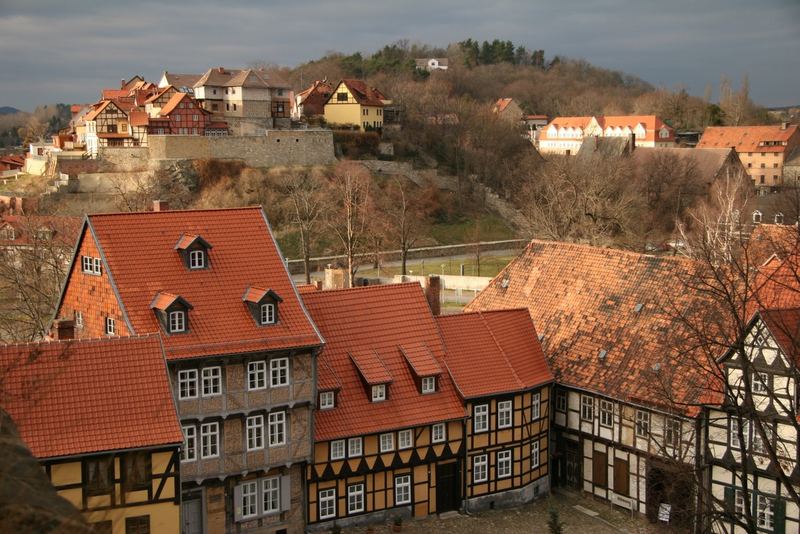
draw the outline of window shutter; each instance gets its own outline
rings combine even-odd
[[[237,485],[234,489],[234,511],[235,521],[241,521],[242,517],[242,485]]]
[[[724,489],[724,493],[725,513],[732,515],[735,513],[735,491],[734,487],[730,486],[726,486]]]
[[[785,534],[786,512],[786,499],[776,498],[774,504],[774,528],[773,532],[776,534]]]
[[[289,511],[291,508],[291,479],[290,475],[281,476],[280,483],[280,512]]]

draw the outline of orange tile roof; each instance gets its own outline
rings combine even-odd
[[[785,130],[779,125],[763,125],[759,126],[744,126],[710,127],[706,128],[696,148],[728,148],[733,147],[738,152],[785,152],[788,146],[760,146],[761,142],[774,141],[783,143],[796,142],[794,138],[800,137],[800,131],[797,125],[789,125]]]
[[[355,365],[364,381],[369,385],[387,384],[392,382],[392,376],[386,367],[378,353],[373,349],[367,349],[365,350],[354,350],[348,353],[348,355]]]
[[[146,126],[149,124],[150,118],[147,113],[148,112],[137,110],[132,110],[129,115],[129,121],[132,126]]]
[[[261,207],[232,209],[171,211],[88,215],[86,231],[96,238],[110,277],[119,294],[126,321],[134,333],[160,332],[160,325],[149,305],[157,292],[166,292],[181,296],[193,306],[188,318],[189,332],[164,338],[167,356],[171,359],[317,346],[322,342],[316,329],[304,309],[286,269]],[[250,286],[270,287],[281,299],[278,325],[258,326],[241,297]],[[203,236],[213,247],[209,252],[209,269],[189,270],[174,245],[180,237],[187,234]]]
[[[669,389],[674,401],[685,404],[687,413],[693,414],[709,378],[685,356],[690,337],[680,320],[670,313],[670,309],[692,310],[696,309],[711,310],[713,305],[701,295],[691,290],[683,281],[697,266],[689,260],[673,257],[660,257],[592,246],[534,240],[466,307],[467,311],[527,308],[542,338],[542,345],[557,381],[566,385],[620,399],[670,409],[674,408],[665,397],[665,388]]]
[[[785,354],[794,361],[795,365],[800,365],[800,308],[789,308],[787,309],[772,309],[762,310],[758,313],[762,319],[780,347]]]
[[[479,312],[440,316],[436,318],[445,343],[447,353],[445,361],[461,394],[466,398],[474,398],[528,389],[553,381],[553,376],[550,371],[535,329],[526,309]]]
[[[513,100],[512,98],[499,98],[495,103],[493,109],[494,113],[502,113],[510,105]]]
[[[191,103],[194,99],[190,95],[186,93],[178,92],[173,94],[169,101],[162,107],[159,113],[162,117],[167,116],[173,111],[177,108],[178,104],[185,99],[189,99]]]
[[[161,344],[158,336],[37,343],[0,346],[0,366],[3,370],[3,394],[1,404],[14,420],[22,438],[37,458],[48,458],[144,447],[154,447],[179,444],[183,439],[170,387]]]
[[[15,240],[6,240],[0,239],[0,243],[7,245],[22,245],[34,242],[36,230],[43,229],[51,232],[51,237],[58,246],[73,247],[81,230],[81,221],[80,217],[43,216],[39,215],[31,216],[10,215],[6,214],[0,216],[0,229],[10,225],[14,230]]]
[[[176,302],[182,302],[187,308],[192,308],[192,306],[180,296],[164,292],[159,292],[150,304],[150,308],[162,310],[165,310]]]
[[[401,352],[410,366],[418,377],[428,377],[438,375],[442,373],[442,368],[433,356],[430,350],[424,343],[416,342],[400,345]]]
[[[341,387],[335,408],[315,413],[315,440],[327,440],[352,435],[373,433],[463,418],[464,408],[448,374],[439,375],[437,392],[423,395],[417,388],[413,375],[399,347],[415,343],[424,344],[439,363],[443,362],[444,348],[433,316],[421,287],[415,283],[399,284],[314,292],[303,294],[304,301],[326,341],[326,346],[319,359],[319,390],[332,389],[331,384],[339,383]],[[348,354],[375,351],[392,378],[386,401],[373,403],[368,396],[358,370]]]
[[[371,87],[363,80],[351,79],[342,79],[339,84],[344,83],[355,99],[361,105],[381,107],[385,105],[384,101],[388,98],[380,92],[377,88]],[[333,91],[327,100],[330,101],[334,96]]]

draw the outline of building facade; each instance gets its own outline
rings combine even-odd
[[[384,119],[384,108],[392,102],[377,89],[369,86],[363,80],[344,79],[339,82],[331,93],[324,106],[324,116],[326,123],[334,127],[354,127],[362,131],[383,129]]]
[[[540,130],[538,140],[538,150],[544,154],[555,154],[576,155],[583,143],[584,138],[589,137],[634,138],[635,147],[675,147],[675,131],[658,117],[653,115],[647,116],[610,116],[556,117],[545,127]]]

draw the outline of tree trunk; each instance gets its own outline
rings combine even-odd
[[[401,275],[405,276],[407,273],[407,263],[408,249],[404,247],[403,247],[401,251]]]

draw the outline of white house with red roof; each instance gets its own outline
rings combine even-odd
[[[544,154],[557,154],[576,155],[581,146],[585,137],[599,137],[634,138],[636,147],[670,147],[675,145],[675,130],[654,115],[644,115],[642,116],[595,116],[573,117],[555,117],[547,126],[540,130],[538,146],[539,151]]]

